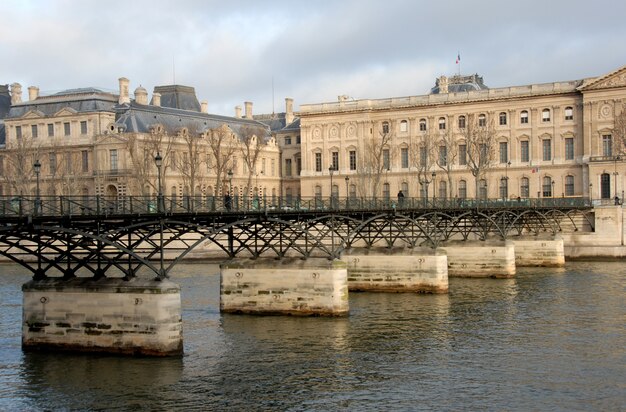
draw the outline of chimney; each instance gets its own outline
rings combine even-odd
[[[118,79],[119,81],[119,104],[130,104],[129,89],[129,80],[126,78],[122,77]]]
[[[291,98],[285,98],[286,113],[285,114],[286,125],[288,125],[292,123],[294,119],[293,108],[293,99]]]
[[[242,116],[242,111],[241,106],[235,106],[235,117],[237,118],[241,118]]]
[[[161,94],[159,93],[153,93],[152,105],[161,107]]]
[[[253,103],[251,102],[244,102],[245,108],[245,118],[248,119],[253,119],[252,110]]]
[[[31,86],[29,87],[28,88],[29,96],[29,100],[32,101],[37,99],[39,95],[39,88],[35,86]]]
[[[202,100],[204,101],[201,101],[201,112],[204,113],[208,113],[208,102],[206,100]]]
[[[143,105],[147,105],[148,103],[148,94],[146,89],[140,86],[141,87],[136,88],[134,93],[135,95],[135,99],[136,103]]]
[[[11,105],[17,104],[22,102],[22,86],[18,83],[14,83],[12,84],[11,85]]]

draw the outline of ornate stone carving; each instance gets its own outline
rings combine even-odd
[[[612,107],[609,103],[605,103],[605,104],[600,105],[599,109],[598,118],[601,119],[607,119],[611,117],[612,111]]]

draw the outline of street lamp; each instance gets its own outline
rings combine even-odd
[[[232,169],[229,169],[227,173],[228,178],[229,182],[229,195],[232,195],[232,183],[233,173]]]
[[[344,180],[345,180],[346,188],[346,199],[350,198],[349,197],[349,181],[350,179],[347,175]]]
[[[157,178],[158,182],[157,187],[158,190],[157,195],[157,209],[159,213],[163,212],[164,210],[163,197],[161,179],[161,170],[163,158],[158,151],[154,159],[157,170]]]
[[[34,172],[36,176],[36,187],[35,208],[35,214],[37,215],[39,214],[40,204],[40,179],[41,163],[37,159],[33,165]]]
[[[334,169],[333,165],[330,165],[328,171],[329,169],[330,179],[330,194],[331,208],[332,208],[334,203],[333,194],[333,177]]]
[[[591,204],[592,202],[592,190],[593,184],[591,183],[589,183],[589,198]]]
[[[551,186],[552,184],[551,197],[554,198],[555,196],[554,189],[555,185],[555,181],[553,180],[552,179]]]
[[[508,179],[509,181],[508,173],[508,169],[511,165],[510,159],[505,165],[505,187],[503,195],[503,200],[507,200],[505,199],[508,198]]]
[[[613,171],[614,178],[614,182],[615,190],[614,188],[615,198],[615,205],[618,205],[619,203],[618,193],[617,188],[617,179],[618,173],[616,169],[617,160],[618,161],[622,160],[621,159],[620,156],[616,156],[614,159],[614,173]]]

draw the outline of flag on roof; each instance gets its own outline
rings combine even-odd
[[[456,64],[459,64],[461,59],[460,57],[460,53],[457,54]]]

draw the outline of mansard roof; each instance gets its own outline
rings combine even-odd
[[[6,143],[6,134],[4,122],[1,119],[0,122],[0,146],[4,146]]]
[[[128,105],[121,105],[117,106],[116,124],[122,131],[130,133],[149,133],[154,125],[162,125],[166,130],[175,131],[185,128],[192,134],[199,134],[205,132],[210,129],[214,129],[225,124],[237,134],[240,134],[242,128],[246,126],[261,127],[269,132],[268,127],[264,124],[255,120],[231,117],[205,113],[192,110],[184,110],[167,107],[148,105],[140,105],[133,101]]]
[[[154,89],[154,93],[161,93],[161,106],[166,107],[199,112],[201,108],[195,93],[195,89],[193,87],[180,85],[167,85],[163,86],[156,86]],[[149,103],[153,105],[153,100]]]
[[[290,124],[286,124],[286,115],[285,111],[280,113],[253,115],[254,120],[256,120],[268,126],[272,132],[282,131],[299,130],[300,126],[300,119],[296,117]]]
[[[71,112],[81,113],[106,111],[107,112],[113,112],[118,100],[118,96],[95,88],[83,88],[79,89],[70,89],[47,96],[40,96],[35,100],[23,102],[11,106],[7,118],[20,118],[32,112],[38,112],[45,116],[53,116],[67,108]]]
[[[455,75],[447,78],[447,93],[455,93],[483,90],[490,89],[483,83],[483,77],[476,74],[471,75]],[[437,78],[435,86],[430,91],[431,94],[437,94],[441,93],[440,86],[441,78]]]

